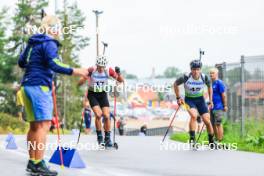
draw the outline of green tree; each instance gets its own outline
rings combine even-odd
[[[256,68],[253,73],[252,78],[255,80],[262,80],[263,78],[263,72],[260,68]]]
[[[124,70],[121,71],[122,75],[126,78],[124,79],[138,79],[137,75],[132,74],[128,73]]]
[[[16,63],[16,61],[14,57],[8,51],[8,46],[10,42],[9,41],[5,31],[7,31],[7,30],[10,25],[6,16],[8,9],[6,8],[2,8],[0,12],[0,84],[2,83],[6,83],[11,82],[15,80],[15,75],[13,74],[12,73],[13,68]]]
[[[15,14],[12,18],[6,16],[7,12],[6,8],[2,9],[0,13],[0,76],[0,97],[1,101],[0,102],[1,111],[15,115],[16,111],[15,100],[15,92],[12,88],[12,85],[16,80],[18,83],[22,76],[22,72],[17,66],[17,60],[19,55],[24,47],[27,40],[30,34],[26,32],[25,26],[39,24],[40,22],[40,12],[43,7],[47,6],[47,2],[40,0],[31,1],[27,0],[19,0],[16,5],[16,9]],[[5,31],[12,26],[12,34],[9,36],[6,35]]]
[[[64,30],[62,36],[60,52],[63,62],[73,67],[80,67],[79,60],[79,54],[78,56],[79,51],[89,45],[89,38],[81,35],[80,32],[81,29],[84,28],[85,16],[78,7],[76,2],[71,5],[68,5],[66,0],[64,0],[64,8],[62,11],[58,12],[59,16],[62,21],[62,25]],[[59,97],[61,97],[58,101],[61,118],[65,118],[67,128],[73,128],[75,123],[76,122],[80,122],[81,116],[82,106],[82,102],[84,91],[77,88],[78,78],[74,77],[69,77],[59,76],[58,79],[61,84],[60,88],[57,93]],[[68,31],[73,28],[72,32]]]
[[[8,114],[16,115],[17,109],[16,110],[15,96],[15,92],[13,88],[12,89],[12,84],[15,79],[15,75],[13,74],[12,73],[14,65],[16,65],[16,61],[12,54],[8,51],[8,47],[10,43],[10,42],[7,35],[5,31],[7,31],[10,26],[10,22],[7,22],[11,20],[9,20],[6,15],[8,11],[8,8],[2,8],[0,11],[0,106],[1,112],[10,113]]]
[[[125,78],[128,79],[138,79],[138,77],[136,75],[132,74],[130,74],[128,73]]]
[[[33,0],[35,1],[27,0],[19,0],[16,5],[15,13],[13,17],[12,16],[12,21],[13,25],[12,34],[9,38],[10,43],[10,47],[8,50],[11,55],[12,55],[12,59],[10,59],[11,64],[13,67],[13,72],[17,77],[17,82],[23,76],[22,71],[17,65],[17,60],[20,54],[23,50],[25,47],[29,37],[34,33],[31,29],[32,29],[39,26],[41,22],[41,10],[48,6],[48,1],[42,0]]]
[[[14,15],[12,19],[14,24],[14,29],[12,30],[13,32],[10,38],[11,42],[12,41],[13,45],[11,49],[14,52],[18,55],[25,46],[25,44],[32,33],[31,32],[30,27],[36,26],[37,27],[40,25],[41,21],[41,10],[48,6],[48,1],[38,0],[30,1],[32,0],[19,0],[17,4],[16,5],[16,10]]]
[[[154,78],[158,79],[162,79],[166,77],[163,75],[158,75]]]
[[[237,83],[240,83],[241,79],[241,67],[236,67],[232,69],[227,71],[226,74],[226,78],[225,78],[227,82],[228,85],[233,86]],[[244,73],[243,73],[245,77],[245,81],[246,81],[250,80],[252,76],[251,76],[250,72],[245,69]]]
[[[167,78],[174,78],[178,77],[181,73],[180,69],[177,68],[173,66],[166,68],[166,70],[164,72],[164,76]]]
[[[15,90],[13,89],[12,88],[10,84],[0,84],[0,107],[1,111],[0,112],[6,113],[14,115],[16,115],[17,112],[15,95]]]
[[[163,101],[165,98],[165,93],[163,92],[158,92],[158,95],[159,101]]]
[[[210,71],[210,69],[215,68],[213,66],[205,65],[203,66],[202,67],[202,72],[207,75],[209,75]]]

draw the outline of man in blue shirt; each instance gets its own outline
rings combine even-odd
[[[222,123],[223,112],[225,112],[228,110],[227,105],[227,103],[225,91],[225,86],[222,80],[218,79],[218,69],[216,68],[214,68],[210,70],[210,76],[212,81],[213,95],[213,102],[214,106],[212,110],[211,111],[211,122],[213,126],[215,135],[216,135],[218,141],[221,142],[223,138],[223,127],[221,123]]]

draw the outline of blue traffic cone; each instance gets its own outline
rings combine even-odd
[[[79,134],[79,130],[77,129],[72,129],[72,135],[78,135]]]
[[[82,159],[81,158],[77,150],[76,149],[72,149],[65,147],[61,147],[63,158],[63,162],[65,167],[74,168],[85,168],[86,166]],[[49,162],[54,164],[61,165],[60,154],[59,146],[54,153],[49,161]]]
[[[6,138],[5,141],[8,142],[12,139],[14,139],[14,137],[12,133],[9,133]]]
[[[6,149],[9,149],[14,150],[18,148],[15,142],[15,138],[11,138],[8,142],[6,146]]]

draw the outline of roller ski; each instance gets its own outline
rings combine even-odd
[[[212,135],[208,134],[208,138],[209,144],[208,145],[210,149],[214,149],[215,150],[220,149],[218,147],[218,143],[216,143],[214,139],[214,135]]]
[[[196,140],[193,140],[193,139],[189,141],[190,149],[194,151],[197,151],[199,148],[197,142],[196,144]]]
[[[116,118],[114,114],[114,130],[113,139],[114,143],[113,147],[117,150],[118,150],[118,145],[116,141],[115,142],[116,128]],[[116,99],[115,101],[115,110],[116,108]],[[116,112],[115,113],[116,115]]]
[[[193,131],[191,131],[189,132],[190,136],[189,143],[191,151],[192,150],[197,151],[198,150],[198,146],[197,142],[199,140],[200,134],[197,141],[196,139],[195,136],[195,132]]]
[[[97,137],[98,147],[100,150],[104,150],[105,148],[105,142],[104,144],[103,139],[102,132],[101,131],[97,131]]]
[[[105,148],[107,149],[111,149],[112,148],[117,150],[118,149],[118,145],[115,141],[115,135],[114,133],[113,139],[114,143],[112,142],[110,136],[110,132],[107,132],[105,138],[104,145],[105,143]]]
[[[215,142],[212,138],[211,140],[211,136],[209,135],[208,134],[209,142],[209,143],[205,145],[201,146],[204,148],[206,147],[206,149],[211,150],[215,150],[222,149],[222,147],[219,143]]]

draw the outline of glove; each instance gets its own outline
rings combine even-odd
[[[115,72],[118,74],[120,74],[121,73],[120,68],[116,66],[115,68]]]

